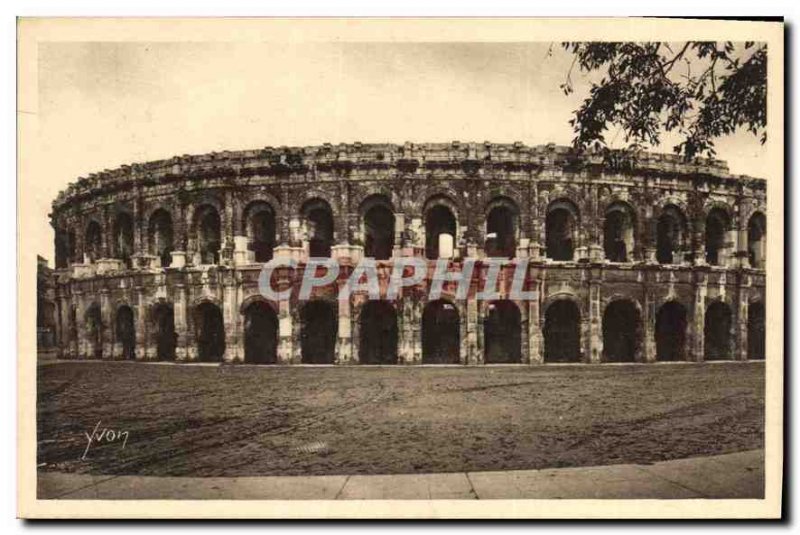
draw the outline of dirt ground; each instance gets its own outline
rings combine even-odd
[[[38,369],[38,469],[81,473],[214,476],[439,472],[538,468],[656,461],[698,455],[723,453],[764,447],[764,364],[750,363],[444,368],[420,367],[307,367],[155,365],[138,363],[73,363],[46,364]],[[120,438],[109,443],[110,432],[86,451],[88,437],[99,423],[97,435],[105,428],[128,433],[124,449]]]

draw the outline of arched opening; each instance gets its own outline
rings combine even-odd
[[[198,360],[202,362],[221,362],[225,351],[225,331],[223,317],[222,313],[219,307],[212,303],[208,302],[203,302],[195,308],[194,321],[196,339]]]
[[[664,208],[661,213],[657,222],[656,235],[656,259],[661,264],[677,264],[681,263],[682,259],[680,255],[682,251],[686,226],[685,218],[679,208],[669,205]]]
[[[423,364],[460,364],[460,319],[458,311],[455,305],[445,300],[438,300],[430,303],[424,309],[422,321],[422,331],[423,353],[422,358]]]
[[[132,308],[126,305],[121,305],[117,311],[115,325],[116,342],[121,345],[122,357],[127,360],[131,360],[135,359],[135,335],[134,314]]]
[[[499,300],[487,303],[487,312],[484,322],[484,362],[488,364],[495,363],[520,363],[522,354],[521,345],[521,316],[519,308],[513,301]]]
[[[617,300],[607,306],[603,315],[603,362],[635,362],[640,347],[641,321],[640,315],[633,302],[625,300]]]
[[[549,259],[560,261],[568,261],[573,260],[576,237],[577,219],[577,208],[568,201],[556,201],[549,206],[547,213],[545,223],[546,254]]]
[[[309,201],[305,204],[302,211],[304,215],[308,241],[308,251],[309,257],[316,258],[330,258],[334,235],[334,224],[332,211],[328,203],[319,199]]]
[[[86,313],[86,321],[87,339],[89,343],[89,347],[92,358],[101,359],[103,355],[103,324],[101,310],[100,306],[94,302],[88,309]]]
[[[161,267],[166,267],[170,266],[172,261],[171,254],[173,247],[173,240],[174,236],[173,231],[172,219],[169,213],[163,209],[158,209],[151,215],[148,230],[149,254],[159,257]]]
[[[48,348],[53,346],[59,342],[55,339],[56,331],[56,304],[48,300],[42,295],[37,295],[37,348]]]
[[[395,217],[391,210],[384,204],[376,204],[367,209],[364,215],[365,249],[365,256],[373,258],[377,260],[386,260],[391,258],[394,244]]]
[[[67,268],[69,263],[74,261],[75,252],[74,233],[58,228],[55,231],[55,265],[56,269]]]
[[[763,302],[754,302],[749,305],[748,310],[748,344],[747,351],[748,359],[753,360],[761,360],[765,358],[765,308]]]
[[[554,302],[546,309],[544,331],[544,362],[579,362],[581,358],[580,337],[580,312],[576,304],[568,299],[561,299]]]
[[[335,360],[335,353],[336,339],[338,330],[337,311],[335,306],[327,301],[318,300],[308,302],[302,307],[300,316],[301,328],[301,359],[304,364],[333,364]]]
[[[487,256],[499,258],[513,258],[516,254],[516,239],[517,225],[515,212],[510,207],[503,205],[492,207],[487,217],[486,228],[486,240],[484,248]]]
[[[398,360],[397,344],[398,340],[398,333],[397,316],[393,306],[388,301],[367,301],[363,306],[360,315],[359,362],[363,364],[397,364]]]
[[[72,344],[71,349],[75,349],[77,346],[74,345],[78,343],[78,330],[77,309],[75,305],[70,305],[69,310],[69,315],[68,322],[69,320],[68,331],[69,343]]]
[[[159,303],[153,310],[153,319],[156,350],[158,360],[165,361],[171,361],[175,360],[175,352],[177,337],[175,330],[174,317],[174,311],[172,307],[165,303]]]
[[[115,258],[122,260],[125,266],[130,268],[132,264],[131,257],[133,253],[134,245],[134,227],[133,220],[130,214],[126,212],[121,212],[116,216],[114,224],[114,242],[113,240]]]
[[[83,259],[78,258],[77,245],[76,235],[74,230],[70,229],[67,233],[67,254],[68,262],[72,263],[75,262],[81,262]]]
[[[250,204],[245,211],[245,227],[248,240],[248,249],[253,252],[255,262],[262,263],[269,262],[272,258],[275,245],[276,229],[275,215],[271,206],[267,203],[260,200]]]
[[[88,258],[89,262],[94,262],[101,258],[102,254],[102,230],[100,225],[97,221],[91,220],[87,226],[85,236],[85,253]]]
[[[262,301],[255,301],[244,310],[245,346],[245,352],[244,359],[246,363],[263,364],[273,364],[277,362],[278,331],[278,316],[270,305]]]
[[[452,211],[447,206],[440,204],[436,204],[426,211],[425,218],[425,232],[426,258],[430,259],[447,258],[451,258],[455,255],[453,249],[455,243],[457,226],[455,217]]]
[[[221,226],[220,217],[216,209],[209,205],[205,205],[198,208],[195,218],[196,246],[200,264],[218,264],[221,245]]]
[[[748,255],[750,266],[755,269],[764,269],[766,264],[766,219],[763,213],[757,212],[751,216],[748,225]]]
[[[726,212],[719,208],[715,208],[711,210],[706,219],[705,240],[706,262],[710,265],[721,265],[726,246],[727,236],[730,226],[730,222]]]
[[[606,259],[612,262],[628,262],[632,260],[632,255],[634,247],[634,237],[635,217],[632,208],[628,205],[624,203],[615,203],[610,206],[606,212],[604,224],[603,235],[604,250]]]
[[[732,358],[732,349],[731,345],[732,337],[732,314],[729,306],[721,301],[716,301],[708,307],[705,315],[704,336],[705,360],[727,360]]]
[[[656,315],[655,337],[656,341],[656,361],[686,361],[685,349],[687,320],[687,315],[685,307],[679,303],[670,301],[660,307]]]

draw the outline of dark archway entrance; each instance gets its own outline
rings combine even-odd
[[[748,310],[748,359],[753,360],[761,360],[765,358],[765,308],[763,303],[759,302],[754,302],[749,305]]]
[[[135,359],[135,334],[134,315],[132,310],[128,305],[123,305],[118,308],[116,316],[115,327],[117,342],[121,345],[122,351],[122,357],[127,360],[131,360]]]
[[[612,205],[606,212],[604,224],[603,239],[605,258],[612,262],[626,262],[631,261],[634,247],[634,234],[635,218],[633,209],[625,203],[620,202]]]
[[[69,309],[69,323],[68,327],[70,348],[68,348],[72,351],[77,351],[79,342],[78,337],[78,328],[77,311],[75,305],[71,305]]]
[[[430,303],[425,307],[422,320],[422,333],[423,353],[422,358],[423,364],[460,364],[460,318],[456,306],[444,300],[438,300]]]
[[[716,208],[711,210],[706,219],[705,244],[706,258],[706,262],[711,265],[719,265],[722,260],[722,254],[726,247],[726,235],[730,226],[728,216],[722,209]]]
[[[58,228],[55,232],[55,249],[56,257],[55,262],[57,270],[58,269],[67,267],[69,263],[75,262],[75,236],[72,230],[68,231]]]
[[[249,305],[244,311],[245,349],[244,359],[246,363],[265,364],[273,364],[277,362],[278,329],[278,318],[272,307],[264,302],[258,301]]]
[[[683,214],[676,206],[668,206],[663,209],[656,226],[656,259],[661,264],[679,264],[683,259],[680,257],[682,252],[684,231],[686,226]]]
[[[335,360],[335,347],[338,328],[336,308],[331,303],[324,301],[310,301],[303,306],[301,313],[301,358],[303,363],[310,364],[333,364]]]
[[[211,206],[205,205],[198,209],[196,226],[197,230],[196,240],[201,264],[219,264],[219,253],[221,245],[221,224],[220,217],[216,209]]]
[[[395,217],[391,210],[386,206],[382,204],[377,204],[367,210],[364,217],[365,237],[365,256],[373,258],[377,260],[386,260],[391,258],[394,245],[394,237]]]
[[[157,305],[153,311],[153,321],[155,329],[155,334],[156,352],[158,360],[165,361],[171,361],[175,360],[175,352],[177,335],[175,331],[174,320],[174,312],[172,307],[163,303]]]
[[[398,334],[397,316],[393,306],[385,301],[369,301],[363,305],[360,315],[359,362],[363,364],[397,364],[398,358],[397,350]]]
[[[172,261],[171,257],[174,235],[172,222],[170,214],[165,209],[158,209],[152,214],[149,225],[148,233],[150,254],[154,255],[159,257],[161,266],[166,267],[170,266]]]
[[[546,256],[554,260],[561,261],[570,261],[574,259],[575,234],[577,223],[577,219],[576,215],[577,211],[572,204],[565,201],[560,201],[551,205],[546,216],[545,227]]]
[[[202,362],[221,362],[225,351],[225,334],[223,316],[219,307],[211,303],[206,302],[197,306],[195,312],[195,325],[198,356],[198,360]]]
[[[731,359],[731,343],[732,315],[729,306],[722,302],[718,301],[711,304],[708,308],[705,315],[704,338],[705,360],[726,360]]]
[[[274,250],[276,233],[274,212],[268,203],[261,201],[257,201],[250,204],[245,211],[245,228],[248,239],[248,249],[253,251],[254,261],[260,263],[265,263],[272,259]]]
[[[518,306],[510,301],[492,301],[487,306],[487,314],[484,320],[484,362],[488,364],[493,363],[521,363],[521,316]]]
[[[122,261],[126,267],[130,268],[132,264],[131,257],[133,253],[134,239],[133,237],[134,231],[133,217],[125,211],[117,215],[113,226],[114,234],[113,250],[116,257]]]
[[[97,359],[101,359],[103,355],[103,326],[101,310],[99,305],[95,303],[91,305],[87,311],[86,316],[87,338],[90,345],[91,356]]]
[[[655,337],[656,341],[656,361],[681,361],[686,360],[685,348],[687,320],[686,309],[679,303],[670,301],[660,307],[656,315]]]
[[[765,269],[766,237],[766,219],[763,213],[757,212],[750,219],[748,223],[748,258],[751,267],[755,269]]]
[[[544,362],[579,362],[581,357],[580,340],[580,312],[575,303],[567,299],[563,299],[553,302],[547,309],[545,315],[544,338]]]
[[[91,221],[86,228],[84,250],[86,256],[89,262],[96,262],[102,255],[102,230],[99,223],[95,221]]]
[[[426,257],[429,259],[438,259],[440,256],[440,239],[441,235],[445,234],[450,236],[455,247],[456,227],[456,219],[451,210],[446,205],[435,205],[427,211],[425,219],[426,237]]]
[[[638,353],[641,327],[640,314],[632,302],[624,300],[619,300],[611,303],[607,306],[603,316],[603,362],[634,362]]]
[[[331,208],[328,203],[320,199],[315,199],[308,202],[304,206],[302,211],[305,216],[309,252],[309,256],[313,258],[327,258],[331,256],[331,251],[334,239],[334,222]]]
[[[513,258],[516,254],[516,218],[514,212],[507,206],[495,206],[489,213],[487,219],[486,230],[487,234],[486,238],[485,249],[487,256],[494,257]]]

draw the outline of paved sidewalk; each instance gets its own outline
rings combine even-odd
[[[330,500],[371,499],[542,499],[552,498],[583,499],[599,498],[612,499],[763,498],[764,490],[764,450],[753,450],[744,452],[661,462],[650,465],[617,465],[554,469],[424,474],[303,476],[225,477],[194,478],[190,477],[100,476],[44,472],[38,474],[38,498],[43,499],[285,499],[289,500],[316,499]]]

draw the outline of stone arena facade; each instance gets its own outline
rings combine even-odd
[[[455,142],[444,144],[354,144],[223,152],[125,166],[79,179],[57,196],[52,209],[56,259],[54,272],[55,336],[60,358],[202,361],[296,364],[519,364],[737,360],[764,359],[766,228],[766,185],[763,179],[731,175],[723,162],[703,159],[689,164],[674,155],[606,153],[579,154],[567,147]],[[430,269],[425,279],[393,300],[371,300],[362,292],[340,301],[335,293],[362,257],[375,258],[382,289],[396,259],[406,256],[425,258]],[[427,291],[437,257],[446,257],[455,269],[468,257],[478,260],[471,283],[477,289],[486,278],[486,257],[509,259],[500,272],[499,300],[456,299],[449,284],[442,298],[429,302]],[[340,278],[302,302],[296,293],[309,257],[331,257],[340,265]],[[269,301],[260,293],[258,281],[264,262],[281,256],[295,259],[297,268],[277,268],[273,281],[293,290],[287,300]],[[508,299],[509,271],[525,264],[525,289],[534,297],[523,301]]]

